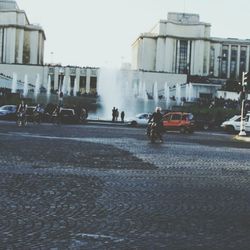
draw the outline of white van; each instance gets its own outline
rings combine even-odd
[[[228,120],[223,122],[221,125],[221,126],[224,130],[229,132],[240,131],[241,117],[240,115],[236,115],[234,116]],[[250,113],[247,113],[246,117],[244,118],[245,124],[245,130],[246,132],[250,132]]]

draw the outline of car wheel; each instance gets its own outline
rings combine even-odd
[[[137,122],[136,121],[132,121],[131,124],[132,127],[136,127],[137,126]]]
[[[235,130],[233,126],[227,126],[226,129],[227,132],[231,133],[235,132]]]
[[[181,127],[180,129],[180,133],[184,133],[183,134],[186,132],[186,128],[185,127]]]
[[[208,130],[209,129],[209,125],[208,124],[204,124],[203,127],[204,130]]]

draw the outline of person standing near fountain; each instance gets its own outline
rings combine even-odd
[[[124,123],[125,112],[123,110],[121,113],[121,122]]]
[[[63,92],[61,91],[59,95],[59,106],[62,107],[63,107]]]
[[[112,122],[115,122],[116,110],[115,106],[114,108],[113,106],[112,113]]]

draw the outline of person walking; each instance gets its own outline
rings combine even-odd
[[[125,112],[123,110],[121,113],[121,122],[124,123]]]
[[[113,107],[112,112],[112,122],[115,122],[116,113],[116,109],[117,108]]]

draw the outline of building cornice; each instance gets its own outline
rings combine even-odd
[[[46,40],[45,32],[44,31],[40,26],[30,25],[19,25],[13,24],[10,24],[6,25],[0,25],[0,29],[3,28],[9,28],[24,29],[26,31],[38,31],[42,33],[44,37],[44,40]]]
[[[163,39],[169,38],[183,40],[187,40],[196,41],[200,40],[213,43],[230,44],[239,44],[250,45],[250,39],[241,39],[223,38],[219,38],[211,37],[207,38],[203,37],[185,37],[169,35],[159,35],[146,33],[142,33],[132,44],[132,46],[139,40],[144,38],[148,38],[157,40],[159,38],[165,38]]]

